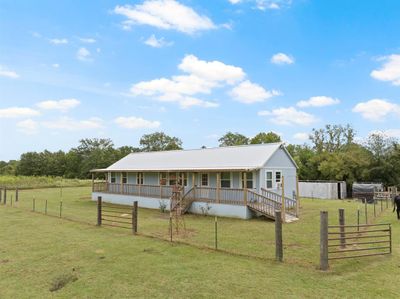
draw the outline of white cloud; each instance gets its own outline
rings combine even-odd
[[[215,24],[206,16],[198,14],[195,10],[174,0],[147,0],[142,3],[132,6],[128,5],[120,6],[116,6],[114,10],[115,13],[125,16],[127,20],[123,22],[123,28],[128,29],[136,24],[147,25],[166,30],[174,30],[188,34],[192,34],[197,32],[216,28]]]
[[[17,128],[18,131],[28,135],[32,135],[37,133],[38,131],[38,123],[35,121],[31,119],[28,119],[21,121],[16,124]]]
[[[168,46],[170,46],[174,43],[172,42],[166,41],[163,37],[161,38],[156,38],[156,37],[153,33],[148,39],[144,41],[145,44],[151,46],[151,47],[160,48]]]
[[[53,65],[52,63],[52,67],[57,68],[61,67],[60,66],[58,63],[54,63]]]
[[[294,62],[294,58],[286,54],[282,53],[279,53],[275,54],[271,57],[270,62],[274,64],[282,65],[287,64],[293,64]]]
[[[385,62],[381,68],[377,70],[373,70],[370,74],[373,78],[378,80],[385,81],[390,81],[393,85],[398,86],[400,86],[400,54],[392,54],[392,55],[384,57],[381,59]]]
[[[385,130],[376,130],[369,132],[369,136],[373,134],[380,134],[386,136],[384,137],[395,138],[400,138],[400,129],[387,129]],[[363,139],[362,141],[364,141]]]
[[[191,106],[197,106],[209,108],[219,106],[214,102],[201,100],[193,96],[199,94],[210,94],[214,88],[221,87],[234,84],[243,80],[247,74],[239,67],[225,64],[219,61],[209,61],[199,60],[195,55],[186,55],[177,67],[188,75],[171,76],[171,79],[165,78],[160,78],[148,81],[139,82],[133,85],[130,90],[132,95],[137,96],[141,95],[154,97],[160,101],[165,102],[178,102],[182,108],[187,108]]]
[[[76,56],[77,54],[77,59],[81,60],[82,61],[91,61],[92,59],[91,60],[91,55],[90,51],[83,47],[78,50]]]
[[[236,101],[247,104],[250,104],[258,102],[262,102],[274,96],[280,95],[280,92],[274,90],[270,91],[266,90],[261,86],[257,84],[253,83],[248,80],[242,82],[231,90],[230,94]]]
[[[59,110],[63,112],[65,112],[73,108],[77,107],[80,103],[80,101],[76,99],[72,98],[71,99],[53,100],[44,101],[37,103],[37,107],[41,109],[50,110]]]
[[[14,71],[10,70],[5,67],[0,65],[0,77],[6,77],[8,78],[15,79],[19,78],[19,75]]]
[[[315,97],[311,97],[307,100],[303,100],[298,102],[297,105],[299,107],[319,107],[335,105],[340,103],[340,99],[324,96],[313,96]]]
[[[79,38],[80,41],[84,43],[90,43],[88,44],[96,43],[96,39],[92,38]]]
[[[49,42],[55,45],[66,44],[68,44],[68,39],[64,38],[60,39],[56,38],[52,39],[50,39]]]
[[[231,65],[225,64],[219,61],[209,61],[199,60],[196,56],[192,55],[186,55],[182,61],[178,68],[183,71],[197,76],[204,79],[215,82],[224,81],[229,84],[233,84],[237,82],[242,80],[246,75],[242,69],[242,68]]]
[[[276,10],[280,9],[284,7],[289,7],[291,4],[292,0],[228,0],[231,4],[235,5],[241,3],[248,2],[254,4],[254,8],[260,10],[264,11],[267,10]]]
[[[0,109],[0,118],[10,118],[29,117],[36,116],[40,114],[40,112],[31,108],[23,107],[9,107],[11,108],[6,108]]]
[[[116,124],[117,124],[121,127],[129,129],[134,129],[153,128],[157,128],[162,124],[158,121],[152,121],[146,120],[140,117],[135,117],[131,116],[133,117],[118,117],[114,120]]]
[[[47,128],[52,129],[57,129],[71,131],[75,131],[91,129],[98,129],[103,127],[103,123],[102,119],[95,117],[90,118],[86,120],[78,120],[67,117],[62,117],[58,119],[53,121],[46,121],[42,122],[42,125]]]
[[[377,122],[385,120],[385,118],[391,115],[396,115],[400,116],[400,105],[392,103],[385,99],[373,99],[366,102],[361,102],[356,105],[352,110],[353,112],[360,113],[362,117],[371,121]]]
[[[278,108],[271,111],[260,111],[257,115],[264,116],[268,116],[268,119],[272,122],[281,125],[310,125],[318,121],[314,115],[298,110],[292,106],[287,108]]]
[[[300,132],[295,134],[294,133],[293,138],[299,141],[302,141],[303,142],[308,140],[309,139],[309,135],[308,133]]]

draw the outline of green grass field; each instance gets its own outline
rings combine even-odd
[[[389,208],[374,220],[371,206],[368,217],[375,222],[393,222],[393,255],[331,262],[331,271],[323,272],[317,270],[319,258],[319,210],[329,210],[331,224],[337,224],[337,208],[346,208],[346,223],[355,223],[358,203],[347,201],[302,200],[301,221],[284,225],[284,263],[274,262],[274,222],[258,219],[246,221],[236,219],[218,218],[218,247],[224,252],[216,252],[211,249],[214,245],[214,217],[190,215],[185,216],[187,235],[174,235],[174,239],[194,245],[167,242],[168,236],[168,215],[156,210],[139,209],[139,236],[132,236],[128,230],[94,226],[96,219],[96,204],[90,201],[90,187],[63,188],[62,199],[62,216],[76,221],[58,218],[61,193],[59,189],[41,189],[21,191],[18,207],[10,207],[10,191],[7,206],[0,206],[0,298],[65,297],[115,298],[138,297],[185,297],[316,298],[398,298],[397,283],[400,264],[400,241],[398,234],[400,226]],[[57,277],[74,277],[66,286],[55,292],[49,291]],[[46,198],[48,202],[48,214],[54,217],[42,215]],[[30,212],[34,196],[37,214]]]
[[[0,187],[15,188],[17,187],[21,189],[32,188],[58,187],[62,186],[66,187],[91,186],[91,180],[71,179],[67,179],[59,177],[34,176],[22,176],[4,175],[0,175]]]

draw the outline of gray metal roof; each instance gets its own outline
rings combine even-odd
[[[271,143],[269,144],[253,145],[211,148],[188,150],[182,150],[132,153],[123,158],[105,169],[101,169],[93,170],[93,172],[116,171],[197,171],[207,170],[209,171],[218,170],[248,170],[257,169],[263,166],[272,156],[278,149],[282,148],[287,154],[289,159],[296,165],[284,147],[282,143]]]

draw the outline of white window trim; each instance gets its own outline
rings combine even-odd
[[[275,170],[274,173],[273,182],[275,185],[275,189],[276,189],[280,190],[282,185],[280,184],[282,184],[282,180],[283,174],[282,170]],[[280,177],[280,182],[277,182],[276,179],[276,173],[279,172],[281,176]]]
[[[222,172],[220,172],[220,183],[219,181],[220,185],[219,188],[222,188],[229,189],[233,188],[233,173],[231,172],[229,172],[230,176],[230,186],[229,188],[225,187],[222,187]],[[218,182],[217,183],[218,185]]]
[[[253,189],[257,189],[256,184],[255,185],[256,181],[255,176],[256,178],[256,176],[254,171],[250,171],[245,173],[252,173],[252,176],[253,188],[250,189]],[[245,172],[240,172],[240,178],[239,176],[240,184],[240,188],[243,189],[244,187],[243,182],[243,178],[242,180],[243,174]],[[249,189],[251,188],[247,188]]]
[[[265,180],[264,178],[265,189],[270,190],[274,189],[274,171],[272,170],[265,170]],[[267,173],[270,172],[271,174],[271,181],[272,185],[271,188],[268,188],[267,183],[267,176],[268,178]]]
[[[209,187],[210,185],[210,177],[209,173],[200,173],[199,178],[199,186],[204,187]],[[207,175],[207,185],[203,185],[202,182],[202,178],[203,174]]]

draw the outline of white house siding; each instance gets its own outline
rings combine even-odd
[[[211,203],[197,202],[193,202],[189,211],[190,213],[197,214],[203,214],[203,210],[207,209],[207,205],[209,208],[208,215],[226,217],[246,219],[250,219],[253,214],[246,206],[242,206],[223,204]],[[170,201],[169,199],[164,199],[145,197],[133,196],[131,195],[113,194],[97,192],[92,192],[92,200],[97,201],[98,196],[102,196],[102,201],[116,204],[129,205],[133,205],[133,201],[138,201],[138,206],[142,208],[159,209],[161,202],[167,204],[167,211],[169,211]]]
[[[281,194],[282,190],[277,185],[275,181],[275,173],[280,170],[284,179],[284,186],[285,196],[289,198],[293,198],[293,195],[296,191],[296,179],[297,171],[296,167],[293,162],[288,155],[283,149],[278,149],[265,164],[263,168],[260,169],[260,179],[261,187],[266,189],[266,171],[273,171],[273,188],[268,190]]]

